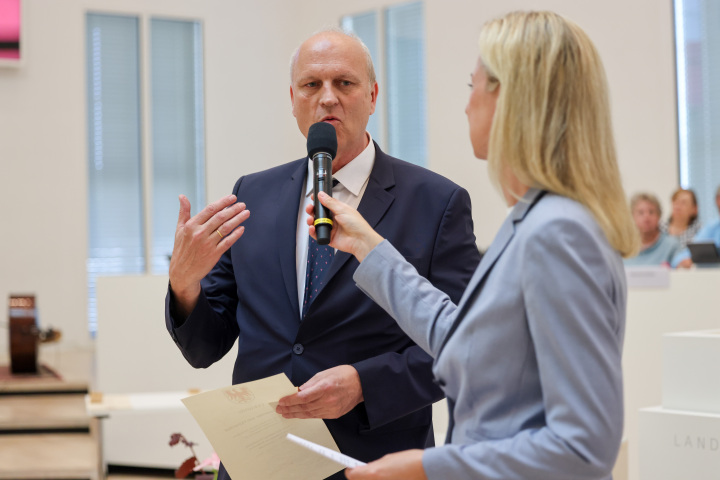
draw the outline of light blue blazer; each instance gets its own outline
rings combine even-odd
[[[353,276],[358,286],[394,317],[411,338],[436,359],[432,371],[448,397],[450,411],[449,444],[425,451],[422,464],[429,479],[565,480],[610,479],[623,432],[623,403],[621,357],[626,311],[626,285],[623,263],[586,207],[565,197],[532,189],[511,211],[474,274],[458,305],[420,276],[386,240],[367,256]]]

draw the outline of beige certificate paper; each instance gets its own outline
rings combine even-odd
[[[323,421],[319,419],[285,419],[274,411],[279,399],[297,391],[284,373],[260,380],[226,387],[188,397],[181,400],[196,420],[225,466],[231,478],[253,480],[285,480],[293,478],[308,480],[321,480],[339,471],[342,467],[333,461],[318,455],[309,455],[306,449],[286,439],[288,432],[338,452],[338,448]]]

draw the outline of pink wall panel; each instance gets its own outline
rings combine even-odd
[[[0,59],[18,59],[20,56],[20,0],[0,0]]]

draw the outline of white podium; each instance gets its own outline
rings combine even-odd
[[[663,339],[662,399],[662,406],[641,409],[639,415],[639,464],[640,480],[676,480],[681,479],[704,480],[720,480],[720,330],[701,331],[664,334]]]

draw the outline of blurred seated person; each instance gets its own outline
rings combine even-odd
[[[718,248],[720,248],[720,217],[713,222],[707,225],[699,231],[692,240],[694,242],[709,241],[713,241]],[[681,268],[687,268],[691,267],[693,263],[691,259],[689,250],[685,247],[673,260],[672,265]],[[720,185],[716,191],[715,199],[719,214],[720,214]]]
[[[680,245],[677,239],[668,235],[660,230],[660,220],[662,212],[660,204],[656,196],[648,193],[637,193],[632,197],[630,205],[632,216],[641,238],[641,249],[638,255],[624,260],[625,266],[652,265],[669,265],[672,260],[681,249]]]
[[[686,246],[700,230],[701,225],[698,219],[698,205],[696,196],[693,190],[680,188],[673,193],[671,198],[672,204],[672,213],[668,221],[661,224],[660,227],[661,231],[677,239],[681,248],[685,248]]]

